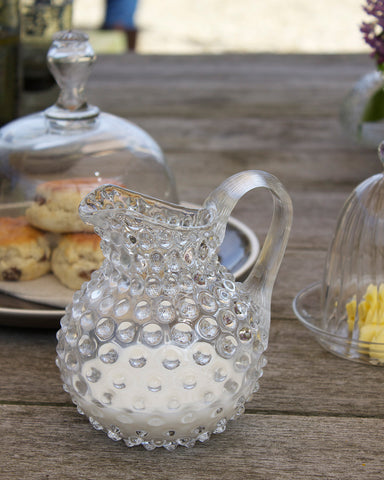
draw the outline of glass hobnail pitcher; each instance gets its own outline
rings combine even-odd
[[[258,381],[266,361],[263,354],[268,344],[272,287],[285,251],[292,219],[291,201],[285,189],[275,177],[263,171],[245,171],[232,176],[210,194],[201,209],[186,208],[154,199],[113,185],[100,187],[86,197],[79,206],[80,215],[85,222],[93,224],[100,237],[105,260],[103,264],[73,297],[73,302],[67,308],[58,333],[57,363],[62,375],[65,390],[69,392],[80,413],[85,414],[96,429],[105,431],[112,440],[123,439],[127,446],[141,445],[150,450],[161,446],[171,450],[178,445],[193,446],[196,440],[205,441],[214,433],[224,432],[228,420],[236,418],[244,411],[244,404],[258,388]],[[270,228],[257,261],[244,283],[237,283],[231,273],[219,263],[217,251],[223,239],[230,212],[242,195],[259,186],[271,191],[274,201],[274,211]]]

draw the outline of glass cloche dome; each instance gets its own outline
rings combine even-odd
[[[173,178],[159,145],[142,129],[129,121],[107,113],[101,112],[98,107],[86,104],[85,86],[95,55],[85,33],[74,31],[64,31],[56,34],[47,56],[48,64],[61,90],[57,103],[44,111],[23,117],[12,122],[0,129],[0,207],[8,214],[21,215],[28,204],[36,198],[36,189],[44,182],[66,181],[70,183],[72,179],[86,179],[90,189],[105,183],[114,183],[145,194],[168,201],[177,203],[178,199]]]
[[[300,321],[309,329],[324,348],[341,357],[358,362],[384,366],[384,170],[366,179],[355,188],[349,196],[340,212],[335,232],[327,253],[322,282],[311,285],[299,292],[294,301],[293,308]],[[384,141],[379,147],[379,155],[383,168],[384,164]]]

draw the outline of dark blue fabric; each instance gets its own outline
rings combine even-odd
[[[115,28],[116,26],[120,28],[131,29],[135,29],[135,25],[134,16],[137,6],[139,0],[108,0],[105,21],[104,26],[107,28]]]

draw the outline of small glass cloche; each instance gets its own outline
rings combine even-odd
[[[159,146],[145,131],[128,121],[113,115],[101,112],[97,107],[87,104],[85,93],[85,86],[95,55],[86,34],[76,31],[64,31],[56,34],[47,55],[48,65],[61,90],[57,103],[44,111],[15,120],[0,129],[0,205],[4,215],[23,215],[26,206],[36,198],[36,189],[45,182],[65,181],[70,183],[72,178],[89,185],[80,194],[86,194],[96,186],[106,183],[114,183],[164,200],[178,202],[176,190],[172,176]]]
[[[384,173],[382,172],[365,180],[354,189],[341,210],[334,235],[328,251],[323,277],[323,281],[309,286],[296,295],[293,305],[294,310],[299,319],[315,336],[322,346],[336,355],[358,362],[384,366]],[[384,141],[379,147],[379,157],[384,166]]]

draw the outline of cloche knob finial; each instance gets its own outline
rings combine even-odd
[[[61,90],[59,97],[55,105],[46,110],[46,113],[49,118],[62,119],[84,119],[96,116],[99,112],[98,108],[87,104],[85,92],[85,86],[89,76],[92,65],[96,58],[94,51],[88,40],[90,39],[87,34],[77,31],[63,31],[55,34],[53,41],[47,55],[47,60],[49,68]]]

